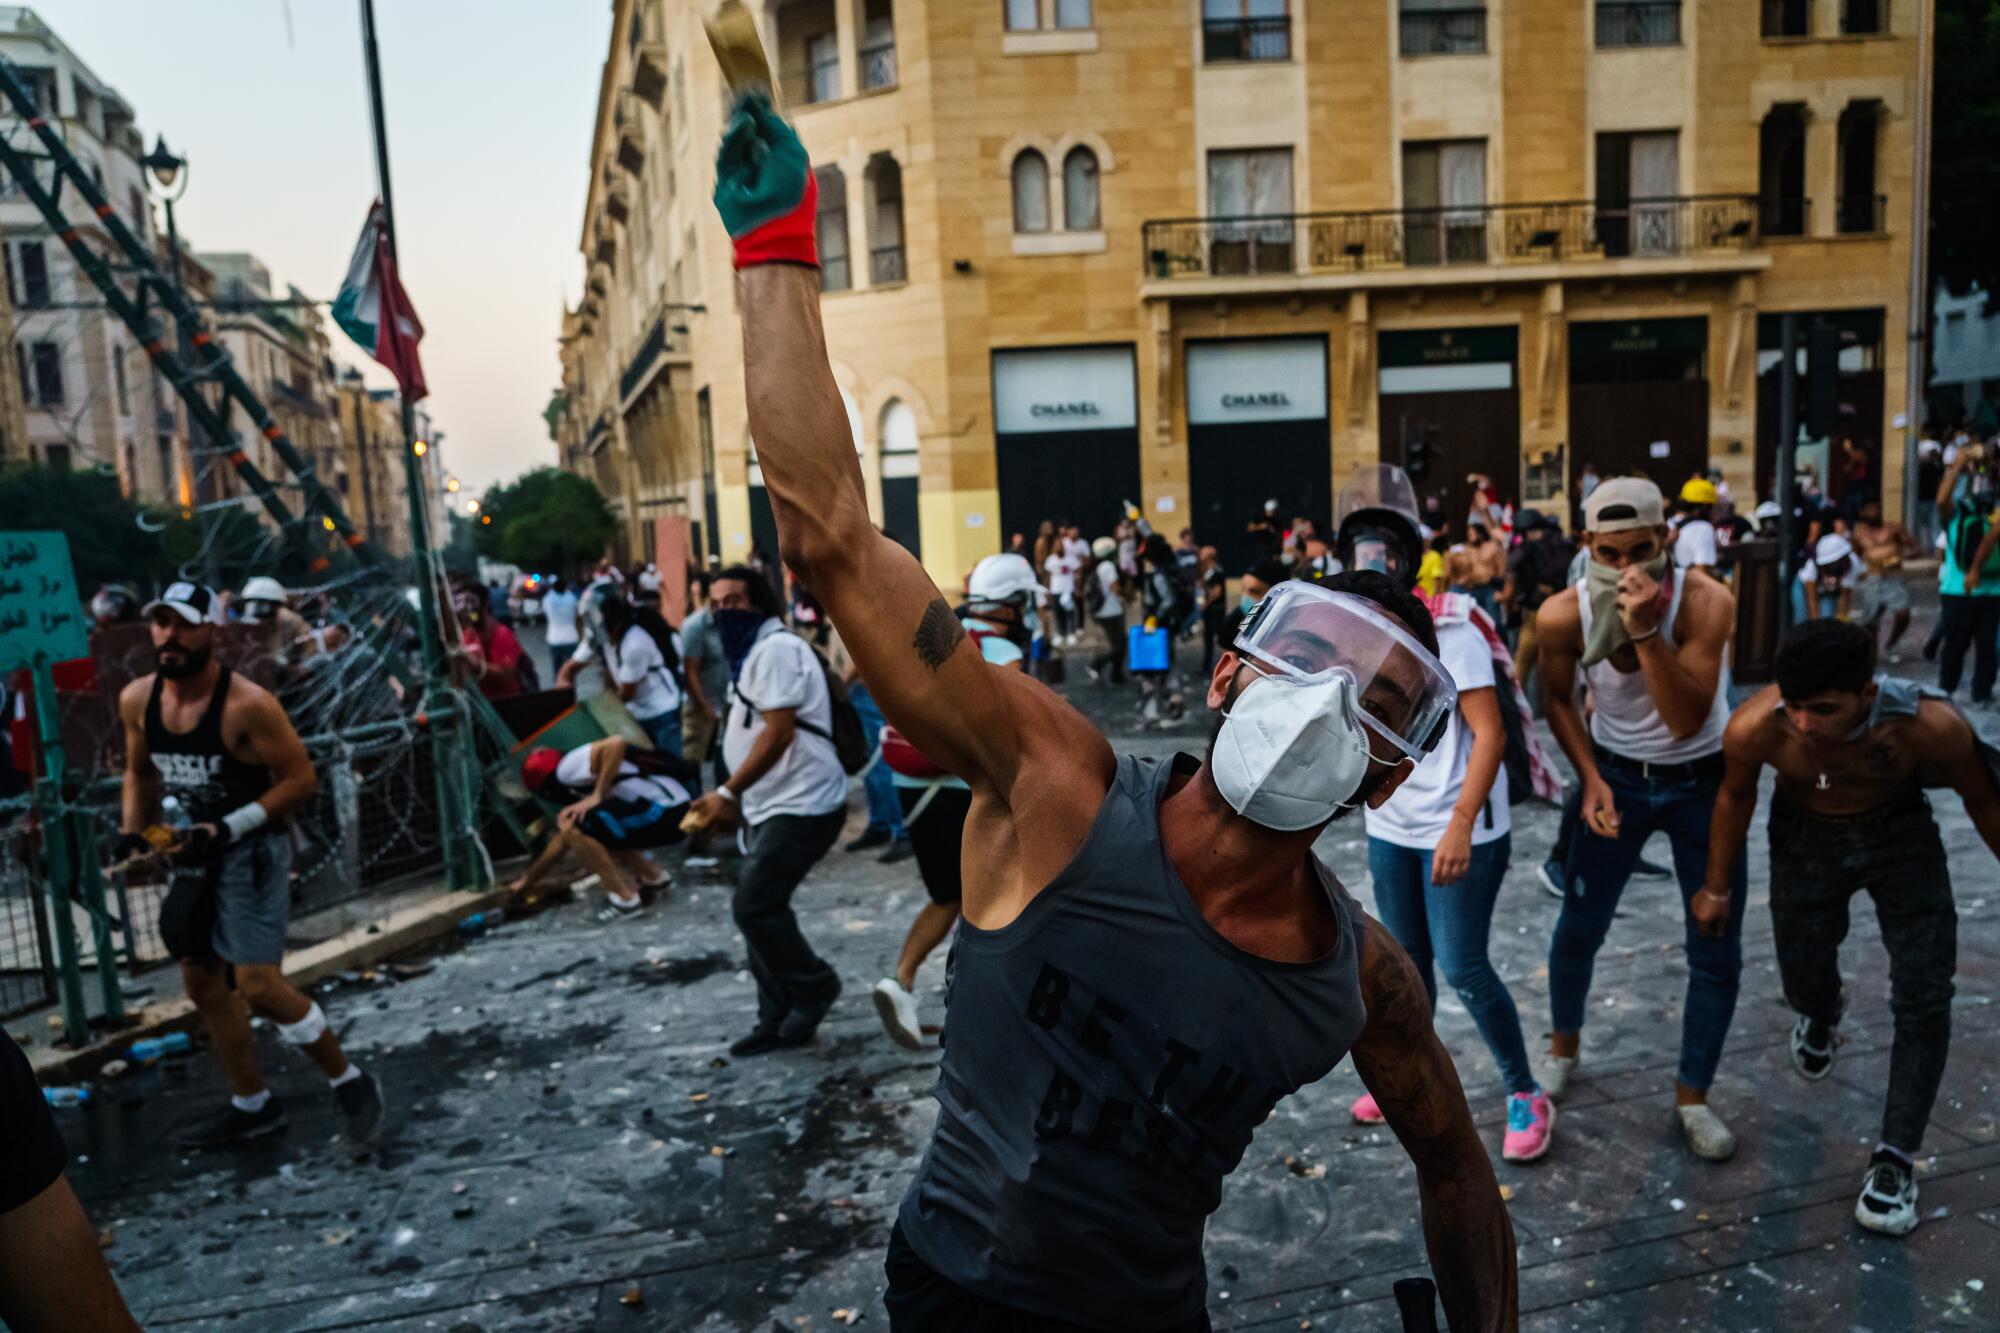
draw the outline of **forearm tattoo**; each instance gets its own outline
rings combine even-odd
[[[963,627],[944,599],[940,596],[927,606],[914,637],[913,646],[920,661],[933,672],[938,671],[966,636]]]

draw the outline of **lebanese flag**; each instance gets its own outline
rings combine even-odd
[[[417,350],[424,330],[398,277],[396,263],[384,225],[382,204],[378,198],[371,207],[346,276],[332,306],[332,316],[341,328],[377,361],[393,373],[406,400],[414,404],[428,394]]]

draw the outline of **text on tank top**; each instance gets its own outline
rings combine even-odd
[[[1204,1226],[1220,1199],[1222,1184],[1279,1098],[1327,1075],[1359,1034],[1365,1021],[1358,974],[1358,912],[1326,868],[1313,861],[1338,921],[1339,941],[1329,954],[1301,964],[1270,961],[1236,948],[1206,921],[1174,869],[1159,837],[1159,808],[1173,773],[1195,767],[1188,755],[1170,762],[1126,756],[1077,856],[1013,923],[990,932],[962,922],[951,956],[936,1131],[901,1206],[900,1220],[912,1248],[934,1271],[989,1300],[1099,1328],[1164,1328],[1197,1315],[1205,1304]]]
[[[165,678],[157,674],[148,701],[144,722],[147,746],[161,779],[163,795],[174,795],[192,823],[212,822],[264,794],[273,785],[269,768],[241,761],[228,751],[221,731],[224,708],[233,672],[223,667],[203,715],[188,733],[170,732],[163,722],[161,704]]]
[[[1728,702],[1730,671],[1725,654],[1708,716],[1694,734],[1684,739],[1674,737],[1648,691],[1643,670],[1621,673],[1608,658],[1582,669],[1591,694],[1591,739],[1616,755],[1654,763],[1681,763],[1719,753],[1731,709]],[[1678,643],[1674,632],[1688,577],[1685,571],[1672,570],[1673,593],[1658,633],[1670,649]],[[1578,586],[1578,602],[1582,640],[1588,642],[1593,614],[1586,587]]]

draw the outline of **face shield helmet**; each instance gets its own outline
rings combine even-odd
[[[1402,468],[1385,463],[1360,466],[1342,485],[1335,504],[1336,554],[1347,569],[1380,571],[1407,588],[1414,584],[1423,551],[1422,529],[1414,489]]]

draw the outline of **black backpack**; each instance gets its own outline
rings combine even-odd
[[[844,771],[851,776],[859,774],[869,767],[875,756],[875,747],[870,744],[860,717],[849,695],[845,682],[839,678],[820,649],[800,636],[807,644],[819,666],[829,697],[831,731],[801,717],[796,718],[797,728],[832,742]],[[738,688],[735,695],[751,710],[761,714],[764,710]]]

